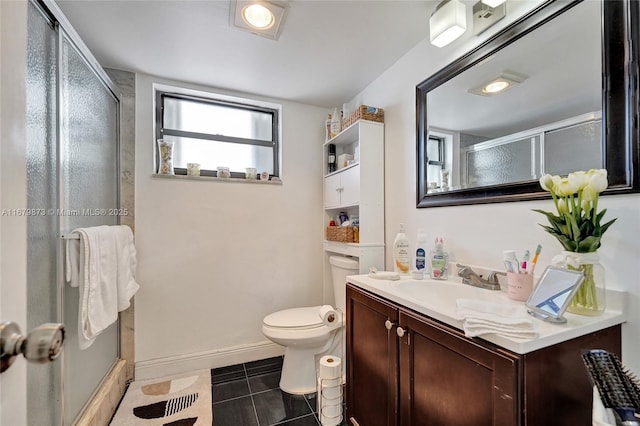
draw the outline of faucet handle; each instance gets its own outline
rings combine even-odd
[[[489,273],[487,280],[488,283],[494,284],[498,284],[499,282],[497,276],[498,275],[506,276],[506,274],[505,272],[497,271],[493,271]]]
[[[457,274],[461,277],[465,277],[468,276],[469,273],[472,272],[471,268],[468,266],[456,263],[456,267],[458,268]]]

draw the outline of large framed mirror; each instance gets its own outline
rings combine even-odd
[[[638,159],[639,143],[639,49],[638,24],[640,9],[638,0],[572,1],[555,0],[545,2],[473,50],[419,84],[416,89],[417,123],[417,207],[427,207],[526,200],[549,196],[539,188],[538,179],[545,173],[565,175],[574,170],[607,168],[609,178],[609,193],[639,192],[640,187]],[[490,83],[508,88],[494,94],[485,87]]]

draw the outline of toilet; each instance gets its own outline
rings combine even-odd
[[[335,323],[330,326],[325,325],[319,313],[321,306],[306,307],[287,309],[270,314],[263,319],[262,333],[273,342],[286,347],[280,382],[280,389],[287,393],[299,395],[312,393],[316,391],[316,363],[319,358],[328,354],[344,357],[344,315],[346,311],[346,276],[359,274],[359,262],[355,259],[339,256],[330,256],[329,260],[331,268],[335,303],[334,307],[336,311],[340,311],[342,315]]]

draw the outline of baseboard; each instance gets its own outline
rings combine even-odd
[[[192,371],[215,368],[263,359],[275,356],[283,355],[285,348],[270,341],[263,341],[257,343],[237,346],[210,351],[196,353],[137,362],[135,365],[135,380],[141,380],[163,377]]]

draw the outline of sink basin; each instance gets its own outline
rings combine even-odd
[[[484,289],[450,281],[426,279],[428,280],[403,280],[390,282],[387,289],[390,293],[403,298],[423,307],[436,307],[439,309],[443,309],[455,311],[456,307],[456,299],[471,299],[480,300],[492,303],[503,303],[510,304],[514,303],[504,292]]]

